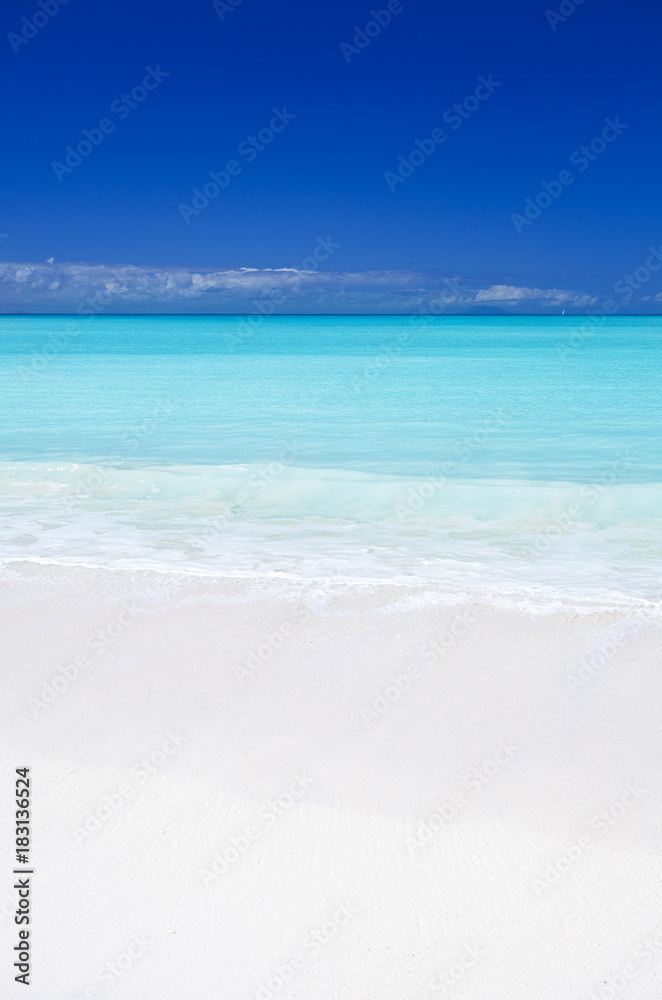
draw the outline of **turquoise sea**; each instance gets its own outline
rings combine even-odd
[[[211,317],[0,317],[1,411],[0,452],[0,557],[5,561],[28,560],[220,574],[405,581],[437,581],[456,587],[479,586],[499,591],[550,588],[556,591],[659,601],[662,546],[662,322],[659,318],[521,317]]]

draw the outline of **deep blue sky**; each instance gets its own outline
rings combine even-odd
[[[7,36],[41,8],[36,0],[5,0],[2,9],[2,191],[0,256],[4,261],[61,261],[264,268],[298,264],[322,234],[340,241],[333,269],[435,269],[491,282],[605,290],[613,280],[644,261],[648,245],[662,244],[659,65],[662,6],[653,0],[586,0],[553,31],[544,11],[560,9],[557,1],[403,0],[403,11],[348,64],[340,50],[384,3],[244,0],[221,21],[210,0],[93,0],[71,0],[15,54]],[[570,153],[602,132],[604,118],[616,116],[630,127],[582,174],[534,223],[518,235],[510,216],[569,164]],[[191,200],[191,190],[236,156],[244,169],[207,209],[185,226],[177,205]],[[447,128],[448,140],[404,183],[391,193],[383,174],[438,126]],[[50,166],[106,115],[117,124],[113,133],[60,184]],[[236,153],[239,142],[268,124],[275,106],[298,116],[250,165]],[[473,92],[480,74],[502,84],[456,132],[443,123],[443,111]],[[109,111],[112,102],[141,82],[147,65],[159,66],[170,74],[123,122]],[[649,291],[660,292],[662,283],[654,277]]]

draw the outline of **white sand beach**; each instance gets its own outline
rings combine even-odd
[[[7,665],[2,725],[3,788],[10,791],[16,767],[30,766],[33,783],[33,914],[38,952],[30,995],[35,1000],[332,1000],[413,1000],[449,996],[471,1000],[651,999],[662,994],[662,911],[659,705],[662,692],[662,621],[658,606],[635,600],[600,604],[554,597],[450,592],[438,587],[246,580],[15,563],[2,572],[3,647]],[[12,856],[5,852],[0,927],[5,956],[14,943]],[[13,983],[4,996],[24,996],[22,985]]]

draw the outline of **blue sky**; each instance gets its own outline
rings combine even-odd
[[[658,312],[662,306],[662,280],[649,250],[662,246],[660,166],[659,51],[662,9],[650,0],[451,2],[420,0],[305,2],[121,0],[5,0],[2,11],[3,137],[0,260],[0,310],[67,311],[100,289],[108,296],[106,311],[253,311],[255,297],[271,296],[277,311],[411,311],[422,297],[446,295],[448,310],[582,311],[610,297],[622,312]],[[292,270],[304,273],[293,291]]]

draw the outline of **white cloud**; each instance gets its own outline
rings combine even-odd
[[[563,289],[545,289],[499,284],[482,287],[475,282],[431,271],[395,270],[369,271],[314,271],[289,267],[261,269],[244,267],[224,270],[198,268],[68,263],[55,263],[50,260],[42,263],[0,263],[0,308],[5,311],[72,312],[89,304],[105,312],[190,312],[249,313],[254,311],[344,313],[405,313],[423,311],[463,313],[487,307],[506,312],[557,312],[562,308],[582,310],[598,301],[595,297]]]
[[[576,307],[590,306],[598,301],[596,297],[564,290],[554,289],[543,289],[501,285],[494,285],[476,292],[476,302],[509,303],[528,301],[546,302],[558,306],[567,304]]]

